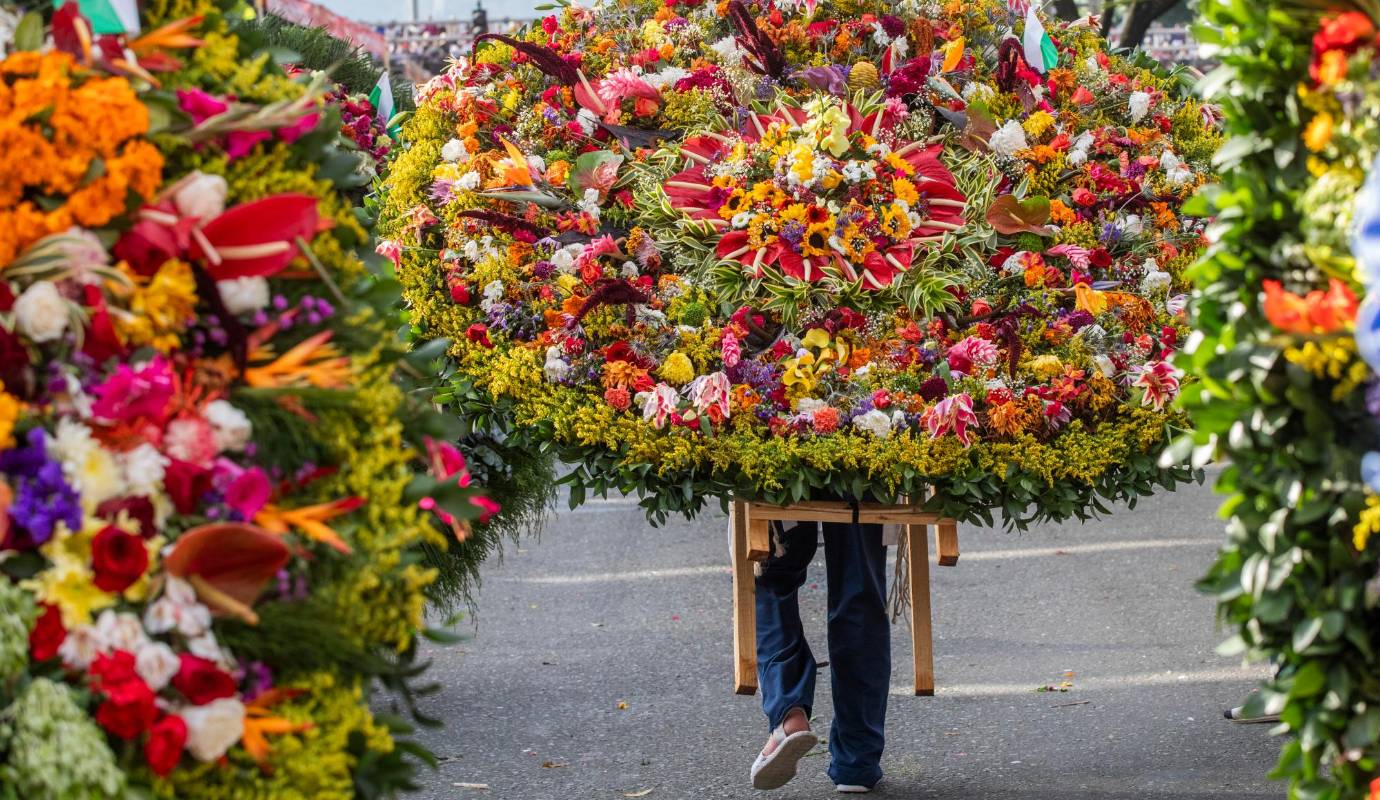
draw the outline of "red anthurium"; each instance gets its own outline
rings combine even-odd
[[[284,269],[297,253],[297,239],[310,240],[319,229],[320,221],[316,198],[299,194],[281,194],[233,207],[204,225],[193,239],[190,251],[193,258],[207,260],[209,273],[218,281],[246,277],[260,277],[273,275]]]

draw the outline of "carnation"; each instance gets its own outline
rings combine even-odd
[[[1014,156],[1018,151],[1026,149],[1028,145],[1025,132],[1020,123],[1014,120],[1009,120],[990,136],[988,144],[993,151],[1004,156]]]
[[[879,439],[886,439],[892,433],[892,421],[890,416],[883,412],[875,409],[854,418],[852,424],[857,428],[867,432]]]
[[[179,671],[180,661],[176,653],[165,643],[150,640],[146,640],[136,652],[136,670],[140,677],[156,692],[164,688]]]
[[[463,141],[452,138],[443,147],[441,153],[442,159],[447,162],[456,163],[462,163],[468,160],[469,154]]]
[[[215,445],[221,452],[242,452],[252,437],[253,429],[249,418],[241,410],[224,400],[216,400],[206,405],[203,411],[206,420],[213,428]]]
[[[155,497],[161,489],[166,467],[171,462],[150,443],[146,442],[120,455],[119,460],[123,468],[127,490],[130,494],[148,497]]]
[[[1147,92],[1141,91],[1136,91],[1131,93],[1128,99],[1128,105],[1130,118],[1133,124],[1138,123],[1147,115],[1149,111],[1151,98]]]

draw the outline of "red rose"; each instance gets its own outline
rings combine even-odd
[[[94,584],[104,591],[118,593],[129,587],[143,576],[149,564],[148,552],[141,537],[126,532],[114,526],[107,526],[96,535],[92,542],[92,564],[95,575]]]
[[[1098,201],[1096,195],[1088,189],[1080,187],[1074,190],[1072,197],[1073,200],[1078,206],[1089,207],[1093,205]]]
[[[211,490],[212,486],[210,470],[192,463],[172,458],[165,471],[164,484],[177,511],[182,514],[190,514],[198,508],[202,496]]]
[[[990,314],[992,309],[989,302],[984,299],[976,299],[972,304],[971,313],[975,316],[984,316]]]
[[[157,715],[154,693],[138,676],[120,683],[102,688],[106,698],[97,710],[96,721],[113,735],[126,740],[134,739],[148,729]]]
[[[174,715],[165,715],[156,722],[149,731],[149,738],[145,746],[145,758],[151,770],[159,776],[167,776],[179,763],[188,733],[186,723],[181,717]]]
[[[60,646],[65,639],[66,633],[58,608],[51,604],[43,604],[43,611],[37,619],[29,637],[31,659],[37,662],[44,661],[55,657]]]
[[[232,697],[236,692],[236,682],[231,675],[218,667],[213,661],[194,655],[184,653],[179,655],[180,661],[179,673],[172,678],[172,685],[195,705],[203,705],[217,699]]]
[[[91,357],[98,365],[113,357],[124,354],[124,346],[118,335],[106,304],[104,295],[98,286],[88,285],[84,287],[84,302],[90,310],[88,327],[82,349],[84,353]]]

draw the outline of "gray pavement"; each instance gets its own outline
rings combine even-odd
[[[1232,799],[1285,797],[1284,786],[1264,779],[1279,752],[1268,726],[1228,724],[1220,710],[1241,700],[1263,672],[1212,652],[1220,638],[1211,601],[1192,590],[1221,536],[1211,489],[1194,487],[1158,497],[1095,524],[1047,526],[1020,534],[962,526],[960,565],[933,569],[937,697],[909,697],[910,647],[905,622],[893,629],[893,685],[881,797],[1003,800]],[[767,732],[757,698],[731,694],[731,592],[724,518],[718,514],[653,530],[630,502],[604,501],[554,515],[539,541],[527,541],[487,568],[471,639],[460,646],[430,650],[444,691],[428,699],[428,709],[448,725],[425,739],[445,760],[419,797],[524,800],[604,798],[819,798],[835,796],[825,774],[827,752],[805,758],[800,776],[783,790],[762,794],[747,787],[747,769]],[[816,657],[825,659],[823,563],[819,560],[801,599]],[[831,713],[827,669],[820,674],[816,730],[826,731]],[[1066,683],[1067,692],[1037,692]]]

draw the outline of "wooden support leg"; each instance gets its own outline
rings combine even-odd
[[[959,548],[957,526],[955,521],[940,522],[937,526],[937,540],[938,562],[939,566],[954,566],[958,563],[959,555]]]
[[[741,695],[755,695],[758,685],[757,672],[755,593],[754,565],[749,556],[748,520],[745,502],[734,500],[730,515],[729,528],[733,574],[734,693]],[[769,523],[762,521],[763,527]]]
[[[907,530],[907,554],[909,573],[908,585],[912,619],[911,625],[914,669],[914,691],[917,696],[934,696],[934,665],[930,597],[928,531],[926,525],[908,525]]]
[[[770,521],[763,519],[753,519],[750,510],[746,510],[747,526],[747,558],[754,562],[764,562],[771,554],[770,528]]]

